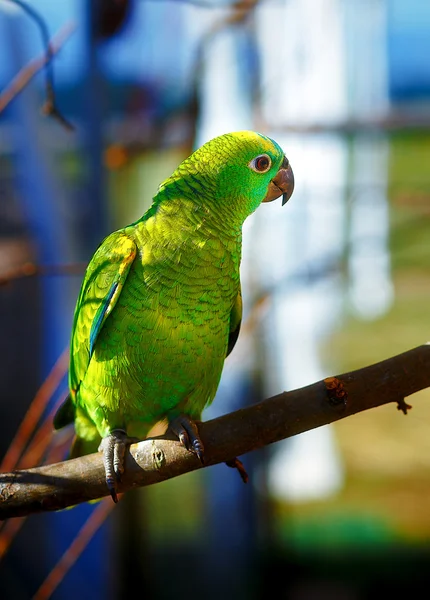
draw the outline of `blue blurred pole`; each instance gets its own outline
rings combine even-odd
[[[36,244],[36,254],[35,261],[41,264],[56,264],[68,259],[69,238],[59,210],[61,203],[61,189],[54,177],[40,121],[42,117],[36,108],[36,100],[33,95],[31,88],[27,88],[17,96],[12,103],[13,137],[16,154],[16,171],[21,200],[31,235]],[[69,331],[67,288],[62,278],[47,277],[42,280],[42,311],[41,325],[43,349],[38,359],[43,379],[66,345]],[[9,48],[8,63],[11,67],[11,73],[15,74],[22,66],[28,58],[23,50],[21,40],[25,39],[23,20],[9,19],[7,25],[3,28],[7,42],[5,46]]]
[[[79,135],[84,144],[80,149],[85,171],[85,208],[81,224],[77,248],[78,256],[74,256],[75,260],[89,260],[94,251],[107,232],[106,184],[103,157],[104,95],[100,64],[100,49],[96,39],[95,31],[97,0],[90,0],[82,4],[82,17],[85,24],[85,59],[82,77],[82,92],[79,105],[81,117],[78,121]],[[110,528],[108,520],[93,537],[85,549],[81,557],[66,576],[51,600],[75,600],[77,592],[83,598],[103,598],[107,600],[115,597],[116,570],[108,568],[108,564],[116,559],[115,547],[110,543]],[[92,505],[81,505],[68,512],[55,515],[58,526],[57,550],[56,558],[67,548],[70,542],[96,507]]]
[[[53,122],[48,124],[39,113],[39,99],[34,98],[31,85],[13,100],[12,113],[17,176],[20,195],[31,236],[35,243],[37,255],[34,259],[40,264],[55,264],[78,258],[88,258],[106,232],[104,175],[102,163],[103,153],[102,126],[102,92],[100,83],[98,50],[94,34],[94,2],[88,2],[87,6],[87,56],[82,110],[83,114],[82,124],[84,141],[83,158],[87,167],[87,190],[85,221],[79,246],[84,248],[85,257],[71,256],[72,239],[60,209],[61,186],[54,175],[53,160],[45,141],[47,135],[55,135],[55,127],[62,127]],[[70,281],[64,278],[46,277],[41,280],[41,350],[39,360],[42,381],[69,340],[72,312],[76,298],[70,292]],[[77,589],[82,591],[81,597],[111,598],[114,590],[113,570],[107,568],[107,527],[105,526],[93,539],[84,552],[83,560],[78,561],[53,595],[52,600],[75,600]],[[94,508],[91,504],[68,511],[41,516],[32,526],[33,540],[24,538],[19,540],[34,551],[34,539],[46,539],[50,541],[39,546],[39,553],[33,562],[44,566],[35,577],[38,586],[58,560]],[[4,28],[8,62],[11,66],[11,77],[31,58],[24,53],[22,43],[25,38],[24,27],[28,26],[24,19],[9,19]],[[109,560],[113,550],[109,547]]]

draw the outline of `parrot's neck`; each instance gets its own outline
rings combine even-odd
[[[179,220],[183,219],[192,226],[194,230],[200,230],[210,235],[215,235],[225,239],[241,240],[243,223],[247,215],[238,214],[236,207],[237,202],[219,201],[213,198],[208,199],[205,195],[186,195],[170,196],[167,188],[162,188],[154,198],[153,204],[145,216],[156,214],[163,218]]]
[[[161,185],[153,200],[153,209],[157,210],[160,208],[168,210],[171,204],[177,206],[180,212],[188,212],[199,225],[203,224],[227,237],[236,237],[241,236],[241,232],[244,221],[250,213],[249,208],[249,199],[240,196],[228,197],[218,197],[219,191],[213,180],[208,178],[203,181],[199,178],[190,175],[179,178],[174,174]]]
[[[191,252],[197,253],[203,257],[206,251],[210,253],[215,247],[228,253],[237,267],[240,263],[242,240],[242,229],[241,224],[232,227],[226,215],[222,220],[218,214],[204,206],[199,206],[193,201],[182,198],[154,203],[144,216],[135,224],[140,228],[152,233],[151,238],[171,252],[178,252],[182,254],[187,248]]]

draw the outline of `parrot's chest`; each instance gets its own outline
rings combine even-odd
[[[143,402],[145,406],[145,419],[156,420],[167,411],[185,402],[184,409],[198,418],[205,405],[213,399],[219,382],[227,350],[230,322],[230,315],[239,284],[235,277],[204,278],[203,271],[196,268],[193,272],[194,279],[174,281],[166,277],[165,281],[158,279],[159,289],[148,292],[143,285],[130,293],[134,298],[134,310],[130,309],[130,302],[125,303],[114,317],[111,325],[123,329],[123,334],[119,337],[115,360],[117,377],[121,382],[121,398],[131,398],[127,408],[130,418],[140,420],[143,414],[141,408]]]
[[[169,362],[182,360],[183,355],[194,354],[199,363],[205,360],[212,362],[215,357],[224,360],[228,338],[231,311],[237,297],[240,284],[239,261],[220,245],[206,243],[200,247],[181,248],[166,258],[160,258],[155,251],[138,262],[129,277],[128,286],[121,295],[118,308],[111,325],[124,331],[124,350],[130,352],[136,350],[144,356],[146,364],[160,359],[162,353]]]
[[[111,407],[127,405],[128,419],[154,421],[176,406],[187,403],[186,411],[198,418],[205,405],[215,396],[227,351],[231,312],[239,292],[239,265],[226,253],[201,248],[199,254],[183,253],[174,260],[138,262],[132,269],[116,306],[99,335],[92,368],[97,370],[97,381],[103,381],[103,393]]]
[[[240,281],[239,269],[240,263],[240,246],[236,243],[229,247],[222,244],[217,240],[196,237],[172,248],[167,258],[160,247],[156,247],[142,257],[136,268],[136,277],[144,305],[161,314],[169,314],[179,319],[185,315],[190,323],[200,322],[201,313],[206,312],[214,318],[224,318],[230,311],[238,292]]]

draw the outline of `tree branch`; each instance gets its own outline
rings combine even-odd
[[[430,386],[430,342],[373,365],[334,377],[330,377],[301,389],[285,392],[254,405],[200,424],[199,429],[205,448],[205,466],[217,464],[269,444],[378,406],[393,402],[406,414],[408,407],[403,398]],[[93,454],[84,457],[31,469],[0,474],[0,520],[39,512],[56,510],[108,495],[101,454]],[[203,467],[197,457],[184,449],[178,440],[165,436],[145,440],[131,446],[119,491],[123,492],[136,487],[153,484]]]

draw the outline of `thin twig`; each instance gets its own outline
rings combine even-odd
[[[26,413],[23,420],[0,465],[0,471],[7,471],[15,468],[29,440],[33,433],[42,414],[46,407],[49,400],[57,388],[67,371],[69,353],[67,348],[62,353],[36,394]]]
[[[0,561],[7,552],[10,546],[26,520],[28,516],[24,516],[16,519],[11,519],[4,521],[3,526],[0,533]]]
[[[82,262],[53,265],[38,265],[31,262],[27,262],[0,275],[0,287],[8,284],[16,280],[34,276],[51,276],[74,275],[81,275],[84,273],[87,263]]]
[[[54,76],[52,62],[52,58],[61,48],[76,28],[75,23],[68,23],[60,29],[60,30],[50,42],[48,29],[45,22],[39,14],[31,7],[21,0],[7,0],[19,6],[35,21],[40,30],[45,51],[42,57],[34,59],[21,69],[6,88],[0,93],[0,112],[2,112],[6,107],[41,69],[45,68],[46,78],[45,84],[46,94],[46,100],[42,110],[44,114],[52,116],[56,119],[67,129],[71,131],[74,130],[74,126],[64,117],[58,108],[56,101],[54,86]]]
[[[55,590],[86,547],[88,543],[96,532],[106,520],[115,505],[108,499],[104,499],[95,509],[88,518],[73,541],[62,556],[56,565],[51,571],[34,596],[32,600],[46,600],[50,598]]]
[[[6,520],[1,523],[0,530],[0,562],[6,553],[28,516],[25,516],[20,518],[11,520]],[[66,440],[70,446],[70,435],[65,434],[56,438],[56,442],[51,448],[45,457],[44,464],[50,464],[61,460],[65,453],[65,444]],[[30,452],[30,448],[23,456],[17,466],[24,469]],[[50,434],[46,443],[47,446],[49,444],[52,437]],[[49,424],[52,430],[52,420],[50,420]]]
[[[0,467],[8,470],[18,468],[22,469],[39,463],[43,455],[52,441],[52,420],[54,412],[63,398],[60,399],[46,416],[41,426],[32,440],[30,442],[39,420],[53,394],[65,373],[67,367],[68,351],[65,350],[53,367],[47,378],[42,384],[32,401],[16,434],[4,458]],[[0,561],[5,554],[25,521],[26,516],[13,522],[5,520],[0,526]],[[45,459],[45,465],[61,459],[65,449],[57,442],[61,440],[57,437],[56,443],[51,449]],[[28,444],[28,448],[24,450]]]
[[[57,455],[59,446],[63,447],[68,441],[70,445],[72,433],[64,429],[59,432],[55,432],[55,438],[53,427],[53,418],[57,410],[64,401],[66,394],[63,394],[57,401],[44,419],[42,423],[35,433],[26,450],[17,464],[16,468],[23,469],[29,468],[32,466],[40,464],[46,452],[49,450],[51,457],[53,452]],[[62,449],[57,459],[60,460],[62,455],[64,455],[64,449]],[[43,462],[47,462],[45,459]]]
[[[28,516],[29,515],[18,518],[6,520],[1,523],[0,532],[0,562],[7,552],[13,541],[24,524]],[[44,464],[49,464],[60,460],[64,455],[65,447],[64,449],[64,444],[60,444],[56,443],[51,449],[45,457]],[[20,462],[19,465],[21,469],[25,465]],[[27,453],[24,453],[23,459],[27,458]],[[52,436],[49,436],[47,444],[49,441]],[[70,445],[70,435],[68,440]]]

